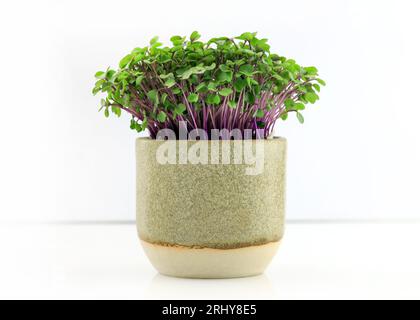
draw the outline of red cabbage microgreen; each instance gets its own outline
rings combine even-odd
[[[104,92],[106,96],[101,101],[101,109],[107,118],[111,112],[119,117],[123,110],[132,116],[130,128],[140,132],[147,129],[154,139],[160,129],[171,129],[179,133],[180,122],[186,123],[188,132],[197,129],[202,129],[210,135],[212,129],[242,130],[250,129],[254,132],[263,132],[264,138],[271,137],[276,119],[286,120],[290,113],[295,113],[299,122],[304,123],[302,111],[307,103],[314,104],[319,98],[320,85],[326,85],[319,77],[316,67],[302,67],[293,60],[271,53],[267,40],[257,38],[255,33],[246,32],[236,38],[220,37],[211,39],[207,42],[199,41],[200,35],[195,30],[189,38],[178,36],[171,37],[172,47],[164,47],[155,36],[148,46],[134,49],[120,61],[118,70],[99,71],[94,75],[97,79],[92,93]]]

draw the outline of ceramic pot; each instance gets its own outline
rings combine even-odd
[[[140,138],[136,140],[137,192],[137,222],[138,234],[146,254],[155,268],[161,273],[170,276],[194,278],[227,278],[251,276],[260,274],[265,270],[275,253],[283,236],[284,226],[286,139],[274,138],[265,140],[223,141],[160,141],[147,138]],[[237,155],[245,154],[245,150],[251,151],[253,156],[243,156],[241,164]],[[176,146],[175,154],[169,152],[168,142]],[[162,156],[173,160],[166,163],[158,158]],[[201,154],[201,162],[193,157]],[[187,162],[184,155],[188,155]]]

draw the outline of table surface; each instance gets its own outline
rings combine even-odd
[[[294,223],[287,225],[285,238],[278,253],[264,275],[248,278],[220,280],[199,280],[171,278],[157,274],[146,258],[138,242],[134,224],[44,224],[4,224],[0,226],[0,248],[2,255],[0,262],[0,299],[420,299],[420,223]]]

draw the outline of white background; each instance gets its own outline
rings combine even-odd
[[[144,46],[152,36],[159,35],[166,43],[173,34],[187,35],[197,29],[205,39],[223,35],[235,36],[245,31],[257,31],[261,37],[269,38],[272,51],[296,59],[299,64],[317,66],[328,85],[321,93],[321,100],[305,112],[306,123],[302,126],[294,119],[277,124],[276,132],[289,140],[288,178],[288,219],[411,219],[419,217],[420,145],[419,64],[420,48],[418,37],[420,26],[418,1],[357,0],[235,1],[220,0],[206,1],[72,1],[24,1],[2,2],[0,13],[1,48],[0,57],[2,75],[0,79],[1,104],[0,129],[1,148],[0,171],[0,220],[133,220],[135,215],[134,140],[137,135],[128,128],[128,118],[105,119],[98,111],[99,98],[91,95],[94,71],[117,65],[120,58],[136,46]]]
[[[125,0],[21,1],[0,1],[0,91],[1,95],[0,138],[0,298],[38,298],[229,299],[291,299],[298,298],[319,299],[420,298],[419,222],[419,217],[420,145],[419,60],[420,2],[416,0],[296,0],[130,1]],[[259,35],[270,40],[272,51],[295,59],[302,65],[316,65],[327,83],[319,102],[304,112],[306,121],[303,126],[293,119],[278,124],[275,132],[289,140],[287,198],[287,231],[281,249],[264,275],[252,278],[211,281],[168,278],[156,274],[139,246],[134,225],[113,223],[135,220],[135,174],[134,141],[138,135],[130,130],[127,117],[106,119],[98,111],[99,98],[91,95],[95,71],[116,65],[133,47],[146,45],[151,37],[158,34],[165,43],[174,34],[187,35],[197,29],[206,38],[224,35],[234,36],[246,31],[258,31]]]

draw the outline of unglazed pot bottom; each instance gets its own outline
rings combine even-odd
[[[266,244],[250,246],[232,249],[197,248],[193,247],[154,244],[141,240],[142,245],[146,254],[153,265],[159,273],[169,276],[187,278],[205,278],[209,279],[226,278],[232,278],[254,276],[262,274],[274,256],[279,246],[280,241],[271,242]]]

